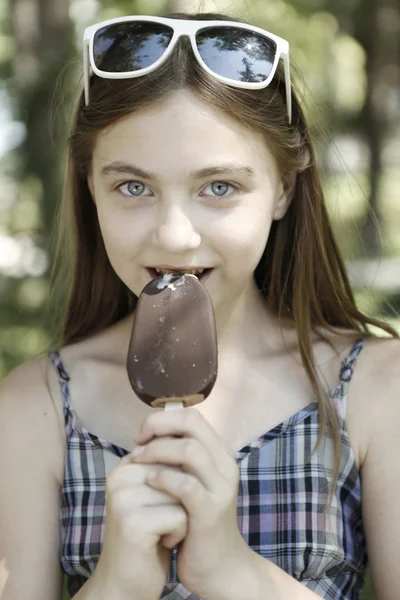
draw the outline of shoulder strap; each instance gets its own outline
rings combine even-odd
[[[366,339],[358,339],[352,347],[349,353],[342,362],[341,364],[340,379],[342,383],[348,384],[351,380],[354,372],[354,368],[358,357],[366,343]]]
[[[344,420],[346,420],[347,410],[347,404],[348,388],[353,375],[357,359],[366,343],[366,339],[358,339],[354,344],[348,354],[344,359],[341,364],[339,393],[336,397],[339,402],[339,410]]]
[[[63,400],[64,408],[70,410],[70,396],[68,383],[70,379],[69,375],[65,369],[60,356],[59,351],[50,351],[48,354],[50,362],[53,366],[57,372],[59,376],[59,382],[61,393]]]

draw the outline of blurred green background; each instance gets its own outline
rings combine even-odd
[[[52,237],[54,213],[60,196],[66,139],[72,103],[81,89],[81,40],[84,27],[97,21],[125,14],[158,14],[181,10],[221,11],[247,20],[289,40],[294,74],[314,133],[329,208],[339,242],[346,259],[359,306],[370,315],[382,317],[400,329],[400,168],[400,5],[398,0],[240,0],[232,1],[164,0],[0,0],[0,380],[16,365],[46,349],[51,344],[53,316],[48,309],[49,273],[53,261],[54,245]],[[362,600],[373,600],[372,590],[368,583]]]

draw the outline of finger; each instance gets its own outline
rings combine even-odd
[[[111,495],[113,498],[113,504],[122,504],[122,512],[133,506],[150,506],[176,503],[176,499],[167,494],[153,489],[146,484],[149,473],[156,472],[163,469],[168,468],[161,465],[131,464],[125,465],[124,469],[117,469],[107,475],[106,490],[106,499],[108,500]]]
[[[131,453],[127,453],[127,454],[123,456],[117,466],[117,468],[128,464],[132,464],[132,457]]]
[[[214,458],[210,456],[205,447],[197,440],[191,437],[181,438],[166,438],[162,437],[151,440],[146,446],[142,447],[142,453],[133,457],[136,463],[147,464],[156,463],[176,466],[193,475],[210,491],[217,491],[220,483],[221,478],[216,466]]]
[[[166,505],[168,506],[148,507],[142,511],[138,511],[131,517],[127,519],[124,525],[124,531],[130,535],[137,537],[142,533],[148,535],[149,533],[160,537],[167,535],[172,535],[174,540],[179,540],[175,543],[179,543],[187,534],[187,516],[183,508],[178,505]]]
[[[211,457],[218,457],[218,472],[223,476],[232,469],[231,465],[234,455],[230,447],[222,441],[221,437],[202,415],[194,408],[187,408],[187,409],[171,411],[162,411],[151,413],[143,423],[139,435],[134,442],[139,445],[144,445],[154,438],[164,436],[173,436],[192,437],[200,442],[207,450]]]
[[[137,485],[145,483],[149,467],[135,463],[131,454],[130,454],[123,458],[124,463],[120,462],[118,466],[106,475],[107,486],[117,489],[123,487]]]
[[[160,539],[160,543],[167,549],[171,550],[176,546],[183,541],[187,534],[187,527],[184,532],[180,531],[177,531],[171,534],[164,536]]]
[[[148,485],[165,492],[180,501],[189,514],[194,517],[197,515],[204,515],[204,511],[209,502],[209,495],[201,484],[199,480],[195,477],[182,471],[161,471],[147,478]]]

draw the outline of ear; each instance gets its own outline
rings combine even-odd
[[[279,188],[278,194],[273,215],[273,220],[279,220],[283,218],[287,211],[293,198],[297,179],[297,172],[294,170],[283,175],[281,181]]]

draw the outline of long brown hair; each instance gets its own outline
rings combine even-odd
[[[95,208],[87,184],[87,175],[96,138],[100,131],[143,106],[163,101],[168,95],[187,86],[210,105],[232,116],[251,129],[263,134],[281,173],[295,170],[297,175],[293,200],[284,218],[273,223],[266,248],[255,272],[255,280],[271,313],[278,318],[292,321],[296,331],[303,365],[310,380],[319,408],[321,426],[314,453],[320,444],[325,427],[330,427],[334,443],[335,459],[331,499],[339,470],[340,432],[336,412],[320,382],[313,359],[311,334],[316,333],[328,343],[333,344],[320,332],[342,328],[354,332],[359,339],[371,336],[368,325],[378,326],[394,337],[398,337],[396,331],[387,324],[362,314],[357,308],[342,258],[335,240],[325,204],[309,130],[296,93],[292,90],[293,112],[292,125],[288,124],[283,73],[279,68],[272,84],[265,89],[253,91],[229,87],[215,80],[200,67],[192,54],[188,40],[181,38],[170,59],[155,72],[144,77],[122,80],[105,80],[92,75],[89,106],[85,107],[81,95],[76,111],[69,140],[69,153],[64,194],[59,215],[59,239],[56,271],[65,287],[61,297],[67,298],[58,343],[64,345],[80,340],[117,322],[135,308],[136,298],[119,279],[109,262],[100,231]],[[174,13],[165,16],[173,18],[211,20],[238,20],[219,13],[194,14]]]

